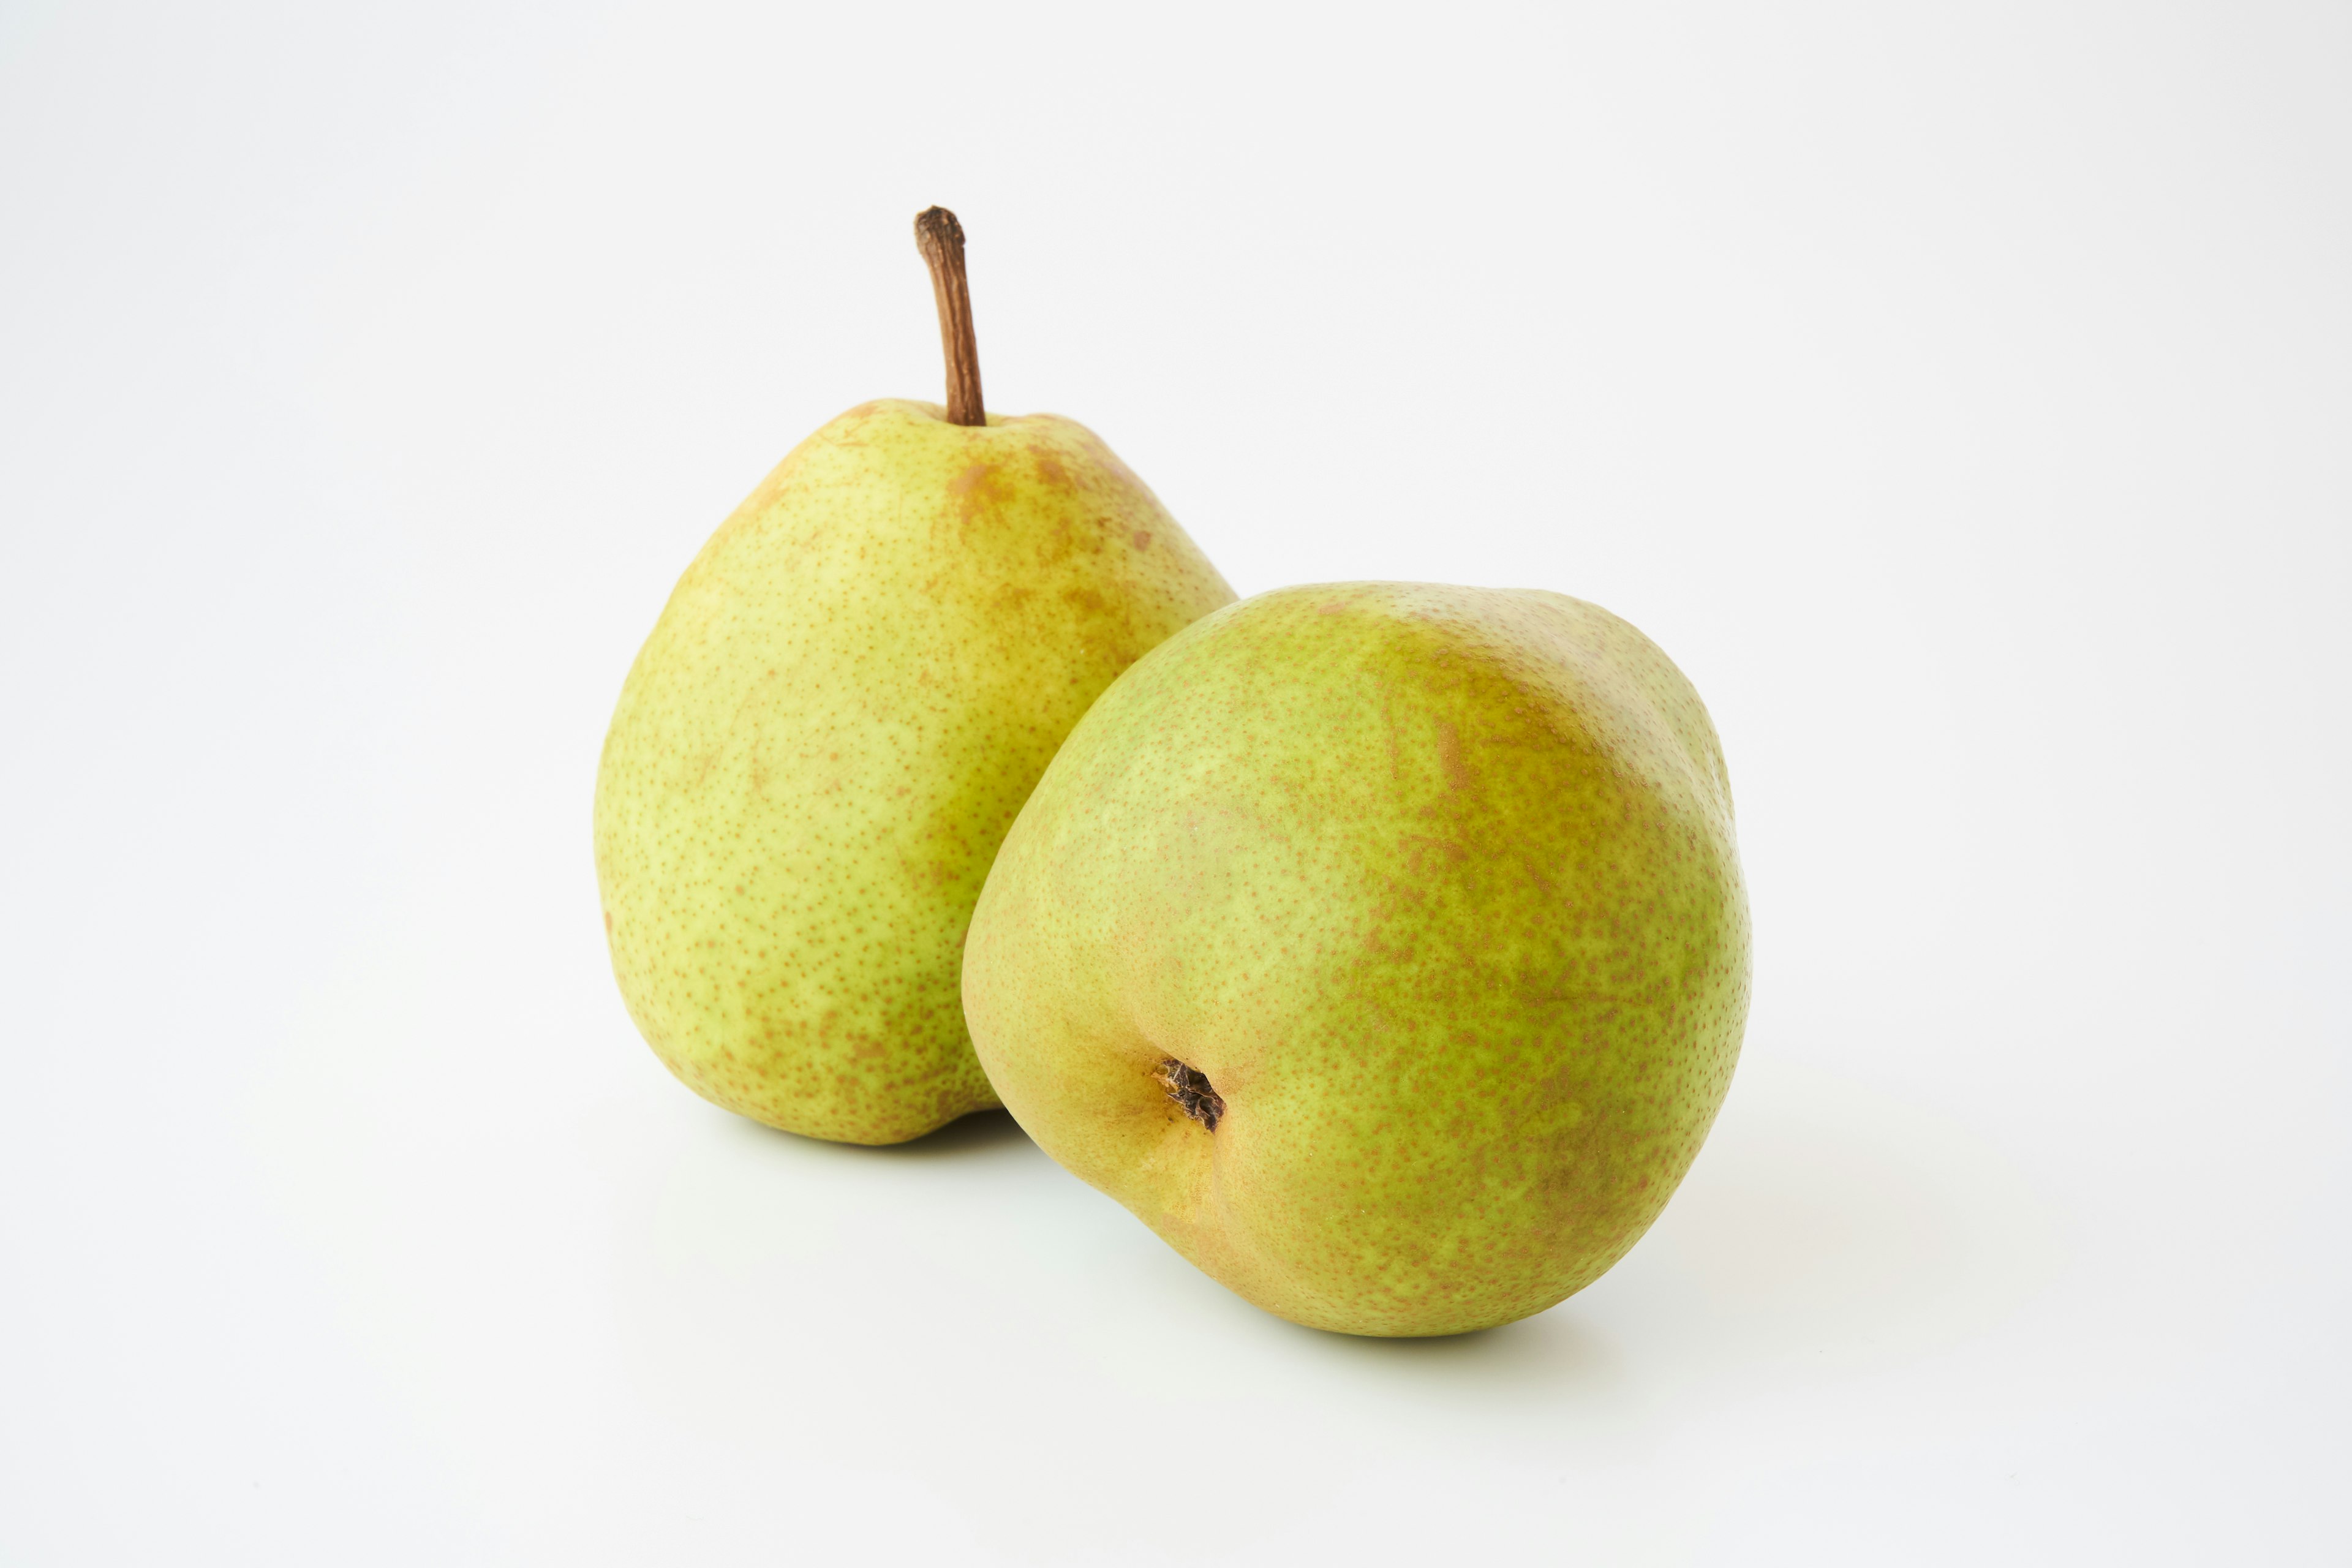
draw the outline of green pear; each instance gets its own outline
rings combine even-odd
[[[613,965],[631,1016],[662,1062],[718,1105],[795,1133],[860,1143],[900,1142],[998,1101],[972,1052],[958,997],[961,945],[971,910],[1002,837],[1066,735],[1100,692],[1139,655],[1234,595],[1147,487],[1089,430],[1064,417],[982,414],[956,229],[951,277],[940,289],[950,366],[950,405],[887,400],[854,407],[799,445],[726,521],[685,573],[625,680],[603,753],[593,813],[596,861]],[[924,247],[941,282],[936,235]]]
[[[1177,635],[1119,678],[1066,740],[1002,847],[971,922],[963,967],[965,1010],[982,1062],[1015,1120],[1057,1162],[1127,1206],[1195,1265],[1260,1307],[1313,1327],[1383,1337],[1446,1334],[1498,1325],[1545,1310],[1603,1274],[1650,1226],[1689,1165],[1726,1095],[1748,997],[1748,929],[1725,763],[1702,701],[1663,651],[1600,607],[1552,593],[1357,583],[1282,590],[1223,609]]]

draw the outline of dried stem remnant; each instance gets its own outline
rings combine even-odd
[[[1163,1058],[1153,1076],[1170,1098],[1189,1116],[1213,1133],[1227,1107],[1203,1073],[1173,1058]]]
[[[929,268],[939,316],[947,372],[947,420],[954,424],[976,427],[986,424],[966,268],[963,230],[952,211],[933,205],[916,216],[915,226],[919,249]]]

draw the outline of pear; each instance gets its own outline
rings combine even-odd
[[[1149,489],[1090,430],[1057,416],[997,416],[982,411],[960,226],[936,207],[918,220],[919,242],[932,268],[950,370],[949,405],[886,400],[855,406],[796,447],[719,529],[685,573],[626,678],[603,753],[593,812],[596,863],[613,965],[630,1015],[660,1059],[686,1084],[719,1105],[797,1134],[861,1143],[900,1142],[997,1100],[972,1052],[961,1009],[958,966],[968,918],[1002,837],[1067,731],[1114,678],[1149,649],[1234,595]]]
[[[1218,610],[1125,672],[1077,725],[1019,816],[991,871],[966,942],[963,998],[978,1055],[1015,1120],[1058,1163],[1129,1208],[1184,1257],[1252,1302],[1304,1325],[1370,1336],[1448,1335],[1542,1311],[1603,1274],[1653,1223],[1696,1153],[1729,1085],[1748,998],[1748,928],[1723,754],[1701,700],[1663,651],[1606,610],[1555,593],[1352,583],[1281,590]]]

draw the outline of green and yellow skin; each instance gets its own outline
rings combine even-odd
[[[1724,759],[1699,697],[1656,646],[1603,609],[1552,593],[1355,583],[1280,590],[1213,613],[1139,661],[1098,700],[1062,747],[1001,849],[971,924],[964,967],[965,1008],[981,1060],[1014,1118],[1059,1163],[1129,1207],[1192,1262],[1259,1306],[1306,1325],[1369,1336],[1438,1336],[1498,1325],[1543,1310],[1601,1276],[1642,1237],[1688,1168],[1725,1096],[1738,1049],[1748,993],[1748,928]]]
[[[711,538],[681,579],[626,679],[603,754],[594,805],[596,862],[613,964],[632,1018],[666,1066],[706,1099],[767,1124],[817,1138],[861,1143],[900,1142],[998,1101],[972,1053],[958,995],[967,921],[1001,839],[1066,735],[1095,700],[1138,657],[1234,595],[1142,482],[1091,431],[1057,416],[990,416],[984,426],[947,423],[935,405],[885,400],[849,410],[794,449]]]

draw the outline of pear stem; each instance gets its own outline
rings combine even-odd
[[[947,370],[946,417],[950,423],[973,427],[986,424],[966,268],[963,230],[952,211],[934,205],[920,213],[914,221],[918,247],[930,270]]]

